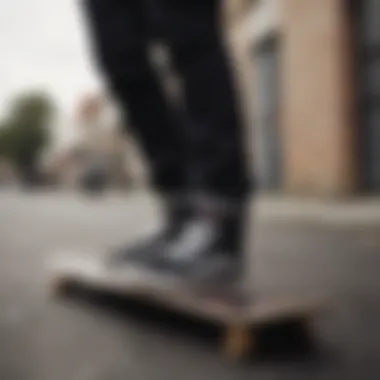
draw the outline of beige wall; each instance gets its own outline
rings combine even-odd
[[[283,80],[282,87],[282,129],[284,141],[285,189],[297,193],[311,193],[321,195],[343,195],[351,192],[355,185],[353,137],[353,121],[351,117],[351,75],[348,64],[350,58],[347,46],[347,25],[344,12],[344,0],[282,0],[282,76]]]
[[[294,194],[328,196],[338,196],[350,194],[357,188],[357,162],[354,129],[353,78],[350,34],[350,29],[345,10],[347,0],[263,0],[252,6],[252,3],[228,0],[230,13],[229,40],[232,50],[240,92],[242,108],[247,125],[248,143],[251,152],[255,150],[255,136],[260,118],[260,95],[255,93],[255,78],[258,74],[252,52],[253,48],[270,33],[277,30],[280,42],[280,115],[279,120],[283,152],[284,191]]]

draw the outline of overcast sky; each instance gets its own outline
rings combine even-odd
[[[25,89],[37,88],[47,90],[54,96],[65,113],[70,113],[75,103],[80,95],[98,87],[97,77],[91,65],[86,44],[86,35],[82,25],[82,16],[78,5],[81,0],[0,0],[0,113],[4,112],[6,105],[13,95]]]

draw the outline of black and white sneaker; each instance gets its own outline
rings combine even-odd
[[[216,209],[212,212],[206,212],[201,208],[185,223],[180,233],[166,245],[164,254],[157,257],[154,265],[159,269],[178,276],[182,279],[190,283],[207,287],[232,287],[241,280],[244,260],[242,247],[243,210],[241,206],[227,212],[223,209]]]
[[[166,217],[165,226],[157,232],[150,234],[145,238],[140,239],[139,241],[128,246],[117,250],[116,253],[112,253],[109,258],[108,263],[113,266],[128,264],[136,264],[150,267],[154,261],[155,262],[159,256],[164,255],[170,242],[176,239],[182,229],[185,222],[189,217],[190,211],[185,202],[174,201],[165,203],[165,209]]]

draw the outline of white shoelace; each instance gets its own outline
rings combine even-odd
[[[167,255],[170,259],[179,260],[192,260],[198,257],[201,252],[202,248],[210,242],[214,238],[216,233],[216,226],[204,221],[194,221],[185,228],[179,238],[168,247]]]

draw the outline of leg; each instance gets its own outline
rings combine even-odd
[[[147,49],[149,41],[149,27],[146,9],[140,0],[85,0],[85,10],[88,17],[90,31],[93,37],[93,46],[98,65],[105,78],[112,93],[118,101],[124,114],[128,115],[132,130],[150,165],[153,185],[162,195],[167,196],[181,192],[184,184],[183,177],[183,156],[182,140],[169,105],[166,101],[149,61]],[[127,248],[126,252],[121,252],[120,258],[141,258],[146,253],[150,256],[151,250],[168,235],[172,234],[179,224],[184,214],[181,205],[172,204],[167,200],[164,208],[168,222],[164,231],[151,239],[145,239],[133,249]]]
[[[228,59],[224,49],[219,26],[219,11],[221,0],[159,0],[162,7],[162,20],[164,36],[171,49],[174,62],[183,80],[187,115],[189,120],[188,127],[185,133],[187,137],[188,159],[187,175],[192,194],[201,194],[204,201],[197,208],[198,219],[204,219],[201,225],[197,220],[192,224],[189,234],[173,248],[172,262],[184,263],[185,272],[195,262],[195,258],[203,258],[199,268],[210,274],[217,264],[212,260],[210,265],[205,264],[204,257],[217,252],[229,253],[222,260],[218,259],[217,272],[223,271],[222,268],[232,268],[234,262],[239,268],[243,259],[241,245],[242,241],[243,217],[249,184],[243,144],[243,129],[238,110],[235,91]]]
[[[111,91],[120,104],[124,115],[129,118],[133,133],[137,138],[138,142],[150,165],[153,185],[162,193],[177,192],[183,188],[183,175],[182,141],[170,107],[167,103],[150,64],[147,51],[149,40],[147,18],[140,0],[86,0],[85,4],[91,32],[93,36],[93,45],[98,65],[106,80]]]
[[[235,89],[233,83],[229,61],[223,45],[219,22],[220,0],[160,0],[163,8],[162,17],[164,35],[171,49],[174,62],[183,80],[187,109],[187,115],[190,121],[186,132],[188,149],[191,155],[190,160],[190,177],[192,187],[205,193],[216,194],[225,198],[244,198],[248,190],[248,177],[243,146],[243,129],[238,110]]]

